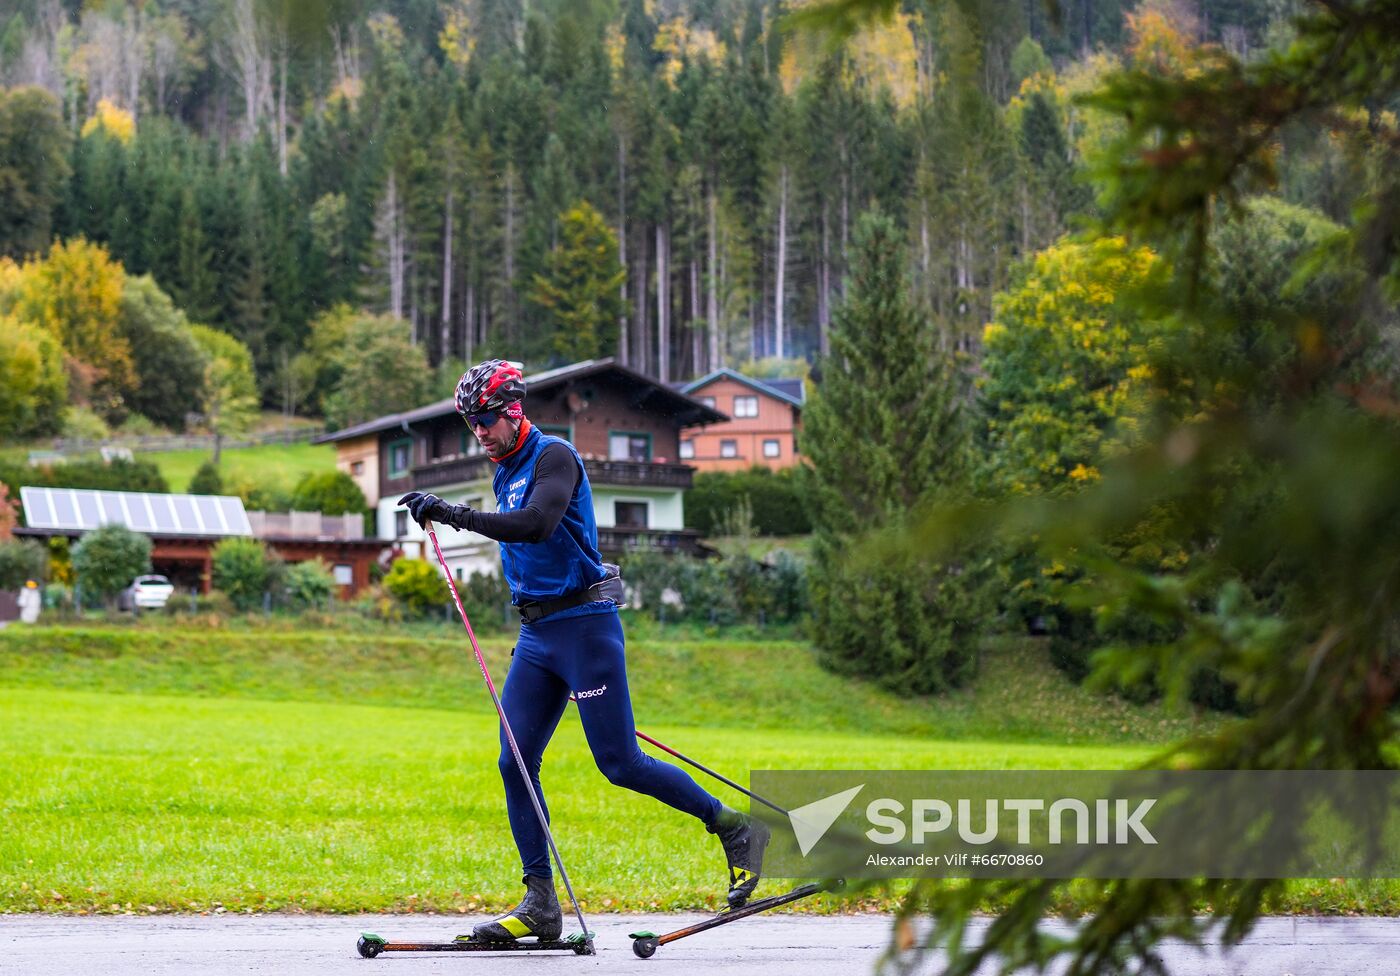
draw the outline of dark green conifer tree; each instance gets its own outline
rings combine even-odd
[[[856,230],[849,295],[837,309],[831,335],[831,354],[820,362],[820,381],[804,412],[803,449],[809,460],[808,492],[815,532],[811,575],[816,639],[824,664],[838,672],[864,675],[903,693],[929,693],[962,683],[975,668],[980,575],[970,561],[952,560],[934,567],[919,567],[907,552],[890,551],[881,534],[898,535],[931,493],[955,491],[963,479],[966,443],[956,372],[938,348],[930,322],[910,302],[902,233],[889,217],[876,213],[863,216]]]

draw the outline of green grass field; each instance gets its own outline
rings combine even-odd
[[[9,763],[0,787],[0,911],[493,911],[513,904],[520,890],[498,775],[495,717],[461,641],[214,627],[186,630],[144,627],[0,631],[0,747]],[[750,768],[1113,768],[1141,763],[1166,739],[1213,725],[1098,698],[1064,682],[1030,641],[992,652],[978,691],[949,699],[904,701],[827,675],[797,644],[666,643],[637,641],[629,650],[639,728],[743,780]],[[722,901],[723,866],[717,843],[684,814],[608,784],[596,770],[571,712],[547,755],[543,774],[556,829],[584,905],[589,910],[714,908]],[[1283,908],[1384,910],[1397,904],[1390,887],[1296,882]],[[900,886],[869,890],[850,901],[815,900],[803,908],[818,911],[887,904]],[[492,640],[487,647],[497,680],[504,678],[507,644]]]
[[[220,467],[226,485],[247,482],[271,486],[276,483],[289,492],[303,475],[335,470],[335,451],[333,445],[316,445],[308,443],[262,445],[257,447],[227,449],[222,452]],[[210,450],[141,453],[138,458],[156,463],[173,492],[184,492],[200,465],[213,456]]]
[[[656,635],[629,643],[628,660],[638,722],[711,727],[778,729],[1063,746],[1160,744],[1216,728],[1218,719],[1165,711],[1083,691],[1048,664],[1043,649],[1034,640],[989,646],[980,677],[971,689],[939,698],[901,698],[820,669],[806,645],[789,641],[675,640]],[[0,630],[0,686],[206,697],[230,697],[458,709],[489,717],[491,710],[459,624],[401,637],[396,629],[357,622],[355,631],[292,630],[286,621],[250,616],[227,621],[209,614],[192,625],[148,616],[138,625]],[[494,675],[504,678],[511,642],[494,636],[481,644]]]
[[[221,463],[222,474],[228,486],[243,482],[271,486],[277,485],[289,492],[305,474],[335,470],[335,451],[333,445],[315,445],[306,443],[264,445],[257,447],[226,449],[222,452]],[[144,452],[134,455],[138,459],[155,463],[173,492],[185,492],[197,468],[212,457],[212,449],[161,452]],[[23,464],[34,445],[0,447],[0,459],[10,463]],[[47,448],[47,443],[36,447]]]

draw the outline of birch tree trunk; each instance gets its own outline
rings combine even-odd
[[[446,191],[444,204],[445,218],[443,252],[441,314],[441,338],[440,355],[443,360],[450,356],[451,346],[451,305],[453,262],[453,194],[450,183]]]
[[[405,255],[405,234],[395,172],[391,169],[389,173],[384,196],[380,205],[375,224],[375,235],[381,246],[389,294],[388,310],[395,318],[402,318],[404,311]]]
[[[707,372],[717,367],[720,363],[720,350],[718,296],[717,199],[716,192],[712,183],[708,195],[708,233],[707,237],[708,255],[707,308],[708,350],[709,359]]]
[[[145,30],[143,7],[128,7],[125,13],[123,58],[126,71],[127,93],[127,102],[134,121],[139,121],[140,107],[140,87],[146,63],[146,49],[148,41]]]
[[[617,151],[618,159],[618,197],[619,215],[618,250],[619,268],[627,269],[627,238],[628,232],[626,183],[627,163],[626,140],[619,134]],[[621,307],[622,311],[619,317],[618,355],[622,365],[630,365],[629,346],[629,318],[627,310],[627,281],[625,277],[620,286]]]
[[[235,78],[242,92],[245,104],[245,141],[252,141],[257,131],[264,87],[265,55],[263,51],[253,0],[232,0],[230,8],[230,30],[225,44],[228,55],[226,67]]]
[[[780,191],[778,225],[778,240],[774,310],[775,355],[779,358],[785,357],[784,330],[785,284],[787,237],[787,213],[788,169],[785,163],[780,171]]]
[[[477,323],[476,292],[474,283],[471,278],[469,272],[464,297],[464,331],[463,344],[464,358],[468,364],[472,363],[474,350]]]
[[[506,332],[508,340],[514,340],[516,324],[514,293],[515,267],[515,170],[513,160],[506,165],[505,177],[506,187],[504,261],[504,295],[506,307]]]
[[[727,344],[719,334],[719,319],[717,314],[716,322],[717,326],[714,340],[716,348],[714,360],[711,364],[711,368],[720,368],[727,364]],[[719,295],[727,295],[727,262],[728,252],[722,246],[719,251],[718,286],[717,291]]]
[[[844,273],[849,267],[849,227],[850,182],[849,173],[843,157],[843,168],[841,179],[841,253],[842,262],[841,293],[843,299],[847,297],[848,275]]]
[[[657,222],[656,229],[657,273],[656,282],[656,323],[658,340],[657,347],[657,378],[663,384],[669,381],[670,361],[669,228],[664,222]]]
[[[639,235],[635,289],[636,333],[633,340],[634,346],[632,361],[633,366],[643,373],[649,373],[649,319],[647,298],[648,274],[648,254],[647,237],[644,224]]]
[[[829,331],[831,314],[830,261],[830,224],[828,203],[824,200],[822,206],[822,226],[821,255],[819,263],[818,302],[819,344],[821,356],[829,355]]]
[[[701,333],[698,325],[701,320],[700,305],[700,276],[699,263],[692,250],[692,257],[690,263],[690,314],[689,325],[691,336],[691,371],[696,378],[704,374],[701,364],[703,356]]]
[[[279,78],[277,103],[279,174],[286,178],[288,171],[286,98],[288,63],[287,38],[284,34],[281,40],[279,55]]]

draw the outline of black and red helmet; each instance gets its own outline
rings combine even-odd
[[[511,405],[521,403],[525,396],[526,388],[522,373],[519,368],[503,360],[495,359],[482,362],[463,374],[456,388],[455,403],[457,411],[464,419],[469,415],[488,411],[509,410]]]

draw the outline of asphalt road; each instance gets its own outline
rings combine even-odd
[[[280,974],[311,976],[387,974],[397,976],[448,973],[528,973],[637,974],[750,973],[777,976],[832,976],[873,971],[890,938],[890,920],[884,916],[772,916],[751,918],[662,947],[649,961],[633,957],[627,933],[645,928],[662,933],[703,917],[691,915],[595,915],[588,920],[598,933],[598,955],[583,958],[570,953],[386,954],[370,961],[357,956],[353,944],[363,928],[390,938],[442,939],[464,929],[476,920],[459,916],[221,916],[75,917],[29,915],[0,917],[0,973],[27,976],[153,976]],[[1279,919],[1263,920],[1244,946],[1224,956],[1216,945],[1203,954],[1193,947],[1167,946],[1161,953],[1173,975],[1192,976],[1396,976],[1400,973],[1400,919]],[[940,970],[935,956],[916,971],[935,974]]]

